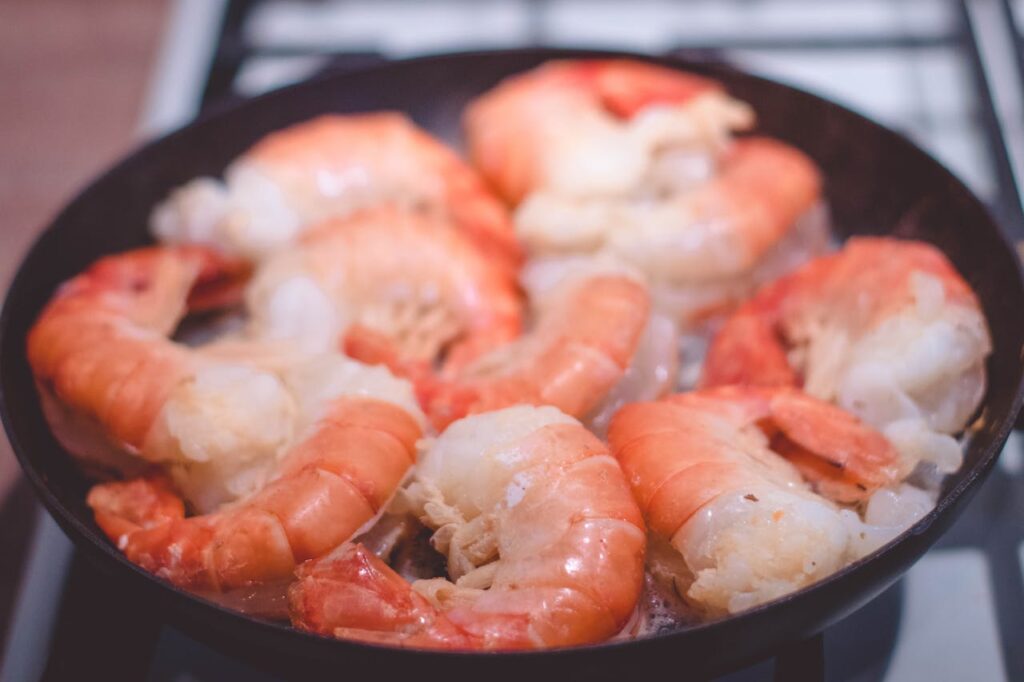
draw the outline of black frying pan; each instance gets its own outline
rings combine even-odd
[[[56,286],[101,255],[148,243],[147,220],[151,207],[172,188],[198,175],[215,174],[264,134],[321,113],[393,109],[407,111],[423,126],[451,141],[457,140],[460,113],[467,102],[502,78],[553,58],[605,56],[609,53],[538,49],[426,57],[308,81],[212,114],[139,150],[82,192],[38,239],[15,276],[0,319],[0,374],[3,420],[15,452],[42,501],[81,551],[114,577],[125,593],[111,598],[137,599],[191,633],[268,668],[295,676],[318,672],[338,678],[362,671],[384,679],[498,678],[635,679],[663,674],[703,676],[735,669],[819,631],[857,609],[895,581],[949,527],[991,469],[1021,405],[1024,288],[1014,250],[979,201],[942,166],[903,137],[837,105],[795,89],[720,66],[659,59],[658,63],[705,73],[722,81],[734,96],[751,103],[759,114],[758,132],[782,138],[809,153],[825,171],[827,196],[839,234],[890,234],[929,241],[945,251],[981,298],[994,340],[980,430],[971,438],[963,468],[948,479],[936,509],[890,545],[810,588],[733,617],[642,640],[532,653],[458,654],[392,649],[318,637],[228,611],[173,587],[128,562],[101,534],[84,502],[89,484],[53,437],[42,415],[25,354],[25,334]]]

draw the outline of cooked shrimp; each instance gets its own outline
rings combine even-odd
[[[755,287],[827,247],[827,222],[820,206],[821,182],[819,170],[803,153],[781,142],[761,137],[730,141],[730,132],[753,122],[749,108],[728,98],[717,82],[637,62],[557,62],[506,82],[473,104],[466,118],[471,149],[481,171],[517,203],[516,230],[533,256],[555,257],[583,253],[614,257],[635,266],[649,277],[657,307],[684,322],[697,322],[739,302]]]
[[[439,428],[467,414],[488,411],[517,404],[552,405],[575,417],[583,417],[600,403],[621,379],[634,356],[648,320],[649,298],[645,287],[628,275],[597,274],[592,276],[571,278],[541,302],[533,328],[520,338],[479,357],[464,367],[437,380],[432,377],[418,386],[422,403],[434,424]]]
[[[405,362],[430,364],[444,356],[450,366],[462,365],[478,355],[520,335],[521,303],[514,280],[475,247],[465,234],[436,217],[381,207],[343,219],[332,219],[310,228],[293,248],[264,260],[247,292],[252,332],[257,338],[290,341],[304,348],[323,351],[336,348],[344,337],[353,356],[366,355],[365,344],[373,344],[376,353],[382,352],[380,345]]]
[[[626,194],[664,170],[674,183],[705,170],[705,152],[722,148],[733,130],[749,127],[753,122],[753,112],[744,104],[728,97],[717,81],[650,64],[625,60],[553,62],[508,79],[470,104],[464,117],[471,160],[511,203],[519,203],[537,189],[550,188],[558,194],[573,196]],[[670,148],[656,160],[650,156]]]
[[[675,389],[680,370],[679,361],[680,333],[675,321],[652,309],[623,375],[618,381],[583,419],[586,426],[597,435],[603,438],[610,420],[614,413],[626,403],[658,399]],[[620,275],[643,279],[635,270],[607,260],[577,256],[555,262],[535,260],[526,263],[520,274],[520,281],[530,300],[542,307],[543,303],[575,278],[586,278],[601,275]]]
[[[911,467],[919,461],[929,461],[945,473],[957,470],[962,462],[962,451],[954,437],[976,410],[985,391],[985,360],[992,347],[987,324],[974,293],[941,252],[928,244],[885,238],[853,238],[839,252],[814,261],[762,289],[727,321],[712,343],[704,366],[702,384],[706,386],[741,383],[763,385],[801,385],[808,394],[835,403],[883,432],[898,447]]]
[[[497,260],[512,264],[519,260],[519,248],[505,209],[487,190],[474,171],[445,146],[398,113],[377,113],[358,115],[325,115],[266,136],[227,168],[224,181],[200,177],[177,190],[152,213],[153,232],[163,241],[209,243],[235,254],[260,258],[291,242],[308,226],[329,217],[343,216],[368,207],[390,205],[433,212],[447,217]]]
[[[167,339],[187,310],[202,307],[205,299],[223,298],[222,294],[238,291],[244,269],[203,247],[145,248],[101,259],[59,288],[29,333],[27,347],[29,361],[44,398],[44,405],[59,437],[73,444],[81,440],[71,429],[84,423],[110,443],[96,449],[100,465],[116,465],[125,458],[112,455],[104,457],[104,451],[144,452],[155,421],[177,385],[196,372],[196,359],[187,349]],[[70,448],[84,457],[83,446]]]
[[[194,590],[220,592],[251,585],[289,579],[299,562],[322,556],[346,540],[377,515],[399,485],[415,458],[415,442],[421,436],[420,426],[409,412],[390,402],[363,396],[341,396],[329,401],[305,438],[285,453],[270,482],[255,493],[214,513],[186,518],[182,502],[163,478],[153,477],[95,485],[87,499],[100,526],[133,563],[177,585]]]
[[[348,545],[322,559],[301,566],[289,596],[294,625],[324,634],[417,647],[475,649],[512,649],[575,645],[603,641],[618,632],[632,616],[643,582],[645,534],[640,516],[622,473],[603,445],[576,421],[552,407],[518,406],[461,420],[451,425],[422,457],[410,495],[421,500],[421,519],[434,530],[433,545],[447,557],[449,577],[407,583],[376,557],[358,545]]]
[[[725,387],[674,396],[658,402],[629,404],[614,417],[608,434],[611,448],[621,465],[654,537],[670,546],[653,570],[670,575],[685,598],[712,613],[735,612],[768,601],[825,577],[858,555],[859,521],[854,511],[842,510],[830,501],[865,500],[875,491],[898,482],[902,474],[899,456],[884,437],[835,407],[788,388]]]
[[[28,354],[53,431],[71,452],[108,474],[112,469],[124,475],[137,475],[146,465],[159,464],[168,472],[191,505],[202,513],[259,490],[295,437],[319,412],[321,403],[331,397],[354,392],[389,400],[411,414],[420,415],[411,386],[379,368],[366,368],[337,356],[308,356],[287,348],[270,348],[248,343],[190,348],[167,338],[187,309],[222,301],[235,291],[243,268],[204,247],[153,247],[106,257],[61,287],[38,319],[28,337]]]

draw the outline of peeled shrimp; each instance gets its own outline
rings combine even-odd
[[[658,281],[709,282],[750,272],[771,248],[785,238],[798,219],[818,201],[821,180],[813,163],[798,150],[775,140],[754,137],[735,141],[723,152],[713,176],[685,191],[629,203],[613,199],[603,206],[598,199],[578,199],[559,205],[560,199],[544,197],[522,207],[516,218],[520,235],[535,253],[606,251],[652,275]]]
[[[28,354],[49,420],[62,444],[94,468],[133,477],[155,463],[166,471],[192,507],[203,513],[259,491],[277,466],[279,458],[322,413],[324,405],[338,396],[356,394],[387,401],[406,413],[422,420],[410,383],[394,378],[383,368],[368,368],[334,355],[308,355],[285,346],[271,347],[242,342],[191,348],[167,338],[187,310],[238,298],[238,265],[203,247],[152,247],[106,257],[62,286],[41,314],[28,337]]]
[[[95,485],[87,499],[99,524],[131,561],[177,585],[195,590],[224,591],[255,584],[289,579],[298,563],[324,555],[352,536],[381,510],[398,486],[415,459],[415,443],[422,431],[413,416],[394,404],[370,398],[344,396],[330,401],[306,437],[284,454],[271,482],[254,494],[215,513],[184,518],[184,505],[161,478],[145,478]]]
[[[156,248],[140,249],[104,258],[60,287],[29,333],[27,345],[28,357],[56,435],[74,452],[102,467],[116,467],[129,461],[122,452],[148,455],[155,426],[176,388],[197,373],[199,361],[188,349],[167,339],[187,310],[204,307],[203,299],[237,291],[244,270],[211,250],[200,247]]]
[[[985,389],[985,360],[992,347],[988,328],[975,294],[940,251],[924,243],[884,238],[853,238],[837,253],[817,259],[762,289],[727,321],[711,344],[701,378],[704,386],[731,384],[801,385],[808,394],[833,402],[884,432],[903,454],[908,468],[920,461],[932,462],[943,473],[957,470],[962,462],[961,449],[953,437],[977,409]]]
[[[749,127],[753,122],[753,112],[744,104],[728,97],[721,86],[713,80],[646,63],[626,60],[555,61],[508,79],[470,104],[464,117],[471,160],[511,203],[519,203],[538,189],[552,189],[557,195],[590,196],[624,195],[675,165],[672,182],[681,182],[689,175],[705,173],[706,152],[723,148],[733,130]],[[651,159],[658,151],[671,147],[674,154],[661,159]],[[662,159],[668,168],[657,167]]]
[[[301,566],[289,596],[293,623],[301,628],[335,636],[417,647],[471,649],[512,649],[575,645],[603,641],[621,630],[633,613],[643,582],[645,534],[639,512],[621,472],[603,444],[577,422],[552,407],[519,406],[466,418],[451,425],[421,458],[409,496],[419,500],[422,521],[434,530],[433,545],[447,557],[450,581],[442,578],[406,583],[379,559],[359,545],[347,545],[323,558]]]
[[[569,279],[543,300],[532,328],[523,337],[479,357],[459,370],[438,378],[430,377],[418,386],[422,404],[438,429],[465,415],[493,410],[517,404],[552,405],[575,417],[584,417],[601,402],[623,377],[638,347],[648,320],[649,298],[646,287],[628,275],[596,274],[591,276]]]
[[[252,335],[265,340],[286,340],[305,349],[323,351],[337,348],[343,338],[351,355],[360,356],[368,343],[376,353],[388,352],[405,363],[431,364],[442,357],[454,367],[520,335],[521,302],[514,280],[475,247],[465,234],[436,217],[380,207],[342,219],[332,219],[312,227],[300,237],[296,246],[262,262],[247,293]]]
[[[680,371],[679,355],[680,331],[674,320],[652,308],[623,375],[582,420],[591,431],[603,438],[611,418],[618,409],[631,402],[654,400],[671,392],[676,386]],[[526,263],[520,274],[520,281],[529,298],[538,308],[542,308],[548,297],[554,296],[573,280],[603,275],[631,276],[642,282],[642,277],[633,269],[612,262],[593,258],[573,257],[554,263],[542,260],[532,260]]]
[[[739,302],[755,287],[827,247],[827,221],[820,206],[820,172],[803,153],[781,142],[761,137],[730,141],[731,131],[753,122],[748,107],[727,97],[717,82],[636,62],[559,62],[511,79],[483,97],[468,110],[467,125],[472,155],[482,172],[518,204],[515,229],[533,257],[555,259],[572,254],[595,255],[628,263],[648,276],[657,308],[685,323],[697,322]]]
[[[614,416],[609,433],[610,445],[633,489],[655,541],[654,574],[671,577],[682,596],[712,614],[735,612],[773,599],[821,579],[857,557],[864,548],[857,513],[837,507],[832,501],[861,501],[899,481],[904,472],[894,447],[881,435],[835,407],[788,388],[725,387],[672,396],[659,402],[630,404]]]
[[[390,205],[442,214],[464,231],[496,261],[513,264],[519,260],[519,248],[504,208],[487,190],[474,171],[445,146],[415,126],[408,118],[396,112],[356,115],[326,115],[268,135],[229,166],[223,180],[199,177],[177,190],[153,212],[151,222],[154,233],[165,242],[211,243],[229,253],[255,258],[265,256],[290,243],[311,224],[373,206]]]

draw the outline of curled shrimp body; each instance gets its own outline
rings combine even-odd
[[[580,418],[591,431],[603,438],[612,415],[622,406],[630,402],[653,400],[664,396],[674,389],[680,374],[679,350],[680,346],[680,330],[675,321],[652,306],[643,329],[623,375],[595,406]],[[603,276],[617,276],[632,277],[639,282],[644,278],[635,270],[616,263],[594,258],[574,257],[560,262],[532,261],[526,263],[520,274],[520,282],[529,299],[538,310],[542,310],[550,297],[556,296],[565,287],[571,285],[572,280]]]
[[[152,477],[100,484],[91,489],[87,500],[99,525],[132,562],[176,585],[197,591],[218,592],[289,579],[298,563],[327,553],[349,538],[374,517],[392,495],[415,459],[415,443],[421,434],[419,423],[409,412],[392,403],[360,395],[344,395],[328,401],[304,438],[284,453],[269,483],[253,494],[213,513],[185,518],[183,503],[164,478]]]
[[[711,613],[735,612],[768,601],[825,577],[865,550],[859,539],[860,523],[855,512],[838,508],[831,500],[860,501],[886,486],[896,485],[902,473],[898,455],[886,438],[835,407],[788,388],[725,387],[672,396],[659,402],[630,404],[615,414],[608,434],[611,448],[621,465],[659,548],[653,562],[654,573],[671,577],[681,595]]]
[[[307,226],[333,216],[343,216],[368,207],[390,205],[441,214],[461,228],[496,261],[513,264],[519,260],[519,249],[504,207],[487,190],[474,171],[444,145],[415,126],[407,117],[394,112],[357,115],[325,115],[266,136],[228,167],[223,181],[200,177],[177,190],[154,211],[151,222],[155,235],[166,242],[197,242],[215,244],[226,252],[260,258],[293,241]]]
[[[628,60],[554,61],[524,74],[511,77],[470,104],[464,117],[471,160],[511,203],[519,203],[539,188],[552,188],[560,194],[575,196],[624,194],[641,183],[653,169],[650,157],[657,149],[672,145],[683,151],[721,148],[733,130],[750,126],[754,116],[746,104],[730,99],[716,81],[654,65]],[[690,156],[690,164],[700,165],[702,159]],[[676,159],[681,166],[687,159]]]
[[[416,647],[474,649],[509,649],[575,645],[601,641],[621,630],[634,611],[643,581],[645,534],[640,515],[621,472],[603,444],[571,418],[550,407],[518,406],[461,420],[451,425],[422,456],[409,496],[418,500],[422,521],[434,530],[433,545],[447,557],[449,580],[439,578],[408,583],[360,545],[347,545],[323,558],[303,565],[289,595],[293,624],[323,634]]]
[[[160,465],[193,508],[204,513],[260,490],[281,457],[320,413],[322,405],[331,398],[356,392],[392,402],[409,414],[421,415],[411,386],[380,368],[367,368],[336,355],[305,354],[286,346],[272,347],[243,341],[192,348],[168,339],[185,312],[237,299],[243,268],[205,247],[150,247],[106,257],[63,285],[46,307],[28,335],[28,355],[50,423],[61,442],[88,465],[106,474],[136,475],[149,466]]]
[[[533,326],[522,337],[477,358],[472,362],[437,379],[430,377],[418,386],[422,404],[438,429],[467,414],[489,411],[517,404],[552,405],[574,417],[584,417],[601,402],[623,377],[633,358],[643,336],[647,323],[650,305],[646,287],[630,276],[618,274],[596,274],[568,279],[538,303]]]
[[[123,452],[147,455],[151,450],[154,427],[176,388],[196,373],[201,362],[191,351],[167,338],[187,311],[202,308],[220,299],[237,297],[244,269],[208,249],[200,247],[142,248],[102,259],[60,287],[28,334],[27,355],[56,435],[75,453],[102,467],[118,467],[130,462]]]
[[[732,130],[749,126],[754,117],[745,105],[729,98],[717,83],[703,78],[637,62],[558,62],[510,79],[476,102],[466,116],[472,157],[485,174],[516,204],[515,228],[533,258],[557,259],[580,253],[614,258],[637,268],[649,278],[656,307],[686,323],[697,322],[741,301],[754,286],[779,275],[827,246],[827,224],[820,206],[821,180],[817,166],[799,150],[776,140],[756,137],[731,140]]]
[[[834,403],[881,430],[897,445],[911,467],[918,461],[929,461],[944,472],[955,471],[962,461],[961,448],[951,436],[963,428],[979,404],[985,389],[985,359],[992,348],[988,328],[975,294],[938,249],[924,243],[884,238],[853,238],[839,252],[818,259],[765,287],[730,317],[712,342],[703,370],[702,384],[800,385],[808,394]]]
[[[521,303],[515,281],[474,246],[464,233],[437,217],[380,207],[342,219],[331,219],[310,228],[294,247],[263,261],[246,293],[254,336],[269,340],[287,340],[306,349],[322,351],[337,348],[341,339],[356,357],[368,343],[377,352],[387,351],[408,364],[430,365],[442,358],[453,365],[467,362],[475,356],[520,335]]]

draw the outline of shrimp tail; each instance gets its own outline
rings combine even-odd
[[[842,502],[855,502],[865,499],[880,487],[894,484],[909,472],[902,470],[899,456],[893,445],[880,433],[864,424],[854,416],[828,403],[822,402],[796,390],[778,390],[770,399],[771,423],[778,432],[771,434],[771,447],[794,465],[806,479],[813,482],[818,492],[831,499]]]
[[[363,325],[355,324],[347,330],[341,344],[342,350],[347,356],[369,365],[385,366],[396,375],[412,382],[418,402],[423,406],[440,405],[431,418],[434,425],[439,429],[466,413],[476,398],[476,390],[444,379],[435,372],[427,362],[403,358],[396,345],[387,335]]]
[[[422,431],[414,418],[399,407],[373,398],[336,398],[311,434],[284,454],[274,477],[263,488],[238,502],[208,514],[184,518],[184,505],[164,478],[148,478],[96,486],[88,498],[98,523],[131,561],[181,587],[218,592],[289,579],[300,562],[324,555],[347,540],[382,509],[415,459],[415,443]]]
[[[471,637],[453,624],[432,604],[377,556],[360,544],[345,544],[327,556],[301,564],[296,573],[299,580],[288,589],[289,608],[293,624],[308,631],[340,637],[405,646],[428,646],[432,648],[467,648],[471,643]]]
[[[227,308],[239,304],[242,300],[245,288],[252,274],[253,269],[251,264],[239,258],[226,256],[210,251],[204,251],[199,272],[188,296],[188,309],[194,312],[203,312]]]
[[[477,387],[461,384],[455,381],[446,381],[437,377],[428,377],[423,381],[418,383],[416,387],[418,396],[435,428],[441,431],[454,421],[472,412],[487,411],[485,406],[483,406],[481,392]],[[492,399],[500,408],[500,401],[496,398]],[[510,398],[508,405],[518,401]],[[522,398],[523,403],[529,402],[528,398]]]
[[[87,504],[93,509],[97,525],[120,547],[135,532],[164,525],[184,518],[185,512],[183,501],[173,491],[170,481],[163,474],[154,474],[127,481],[117,481],[94,485],[87,497]]]
[[[361,324],[353,324],[346,331],[341,341],[341,349],[344,354],[365,364],[385,366],[397,376],[408,379],[416,385],[426,380],[432,373],[428,361],[403,358],[399,348],[392,338],[386,334]]]
[[[763,386],[799,386],[800,382],[774,329],[761,316],[739,310],[727,321],[709,349],[700,380],[700,387],[732,385]]]
[[[87,497],[87,503],[93,510],[96,523],[124,553],[129,560],[150,572],[174,574],[177,582],[188,581],[201,582],[205,571],[201,561],[196,560],[202,553],[193,550],[207,543],[212,532],[208,526],[185,522],[184,503],[174,491],[169,480],[164,475],[152,475],[131,480],[106,483],[93,486]]]

